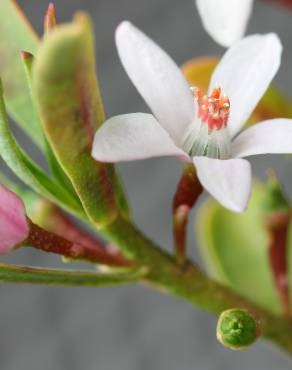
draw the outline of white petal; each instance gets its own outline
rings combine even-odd
[[[206,31],[214,38],[214,40],[223,46],[227,47],[232,45],[236,41],[240,39],[244,35],[251,12],[252,8],[253,0],[196,0],[197,7]]]
[[[95,134],[92,151],[92,155],[97,161],[108,162],[129,161],[160,156],[187,156],[184,152],[176,146],[168,134],[159,124],[151,114],[138,113],[129,114],[116,116],[107,120]]]
[[[231,136],[235,135],[245,123],[268,87],[271,81],[279,68],[282,50],[282,45],[277,35],[272,33],[264,35],[255,35],[247,37],[236,43],[227,51],[214,71],[211,81],[210,89],[217,85],[221,86],[224,92],[229,96],[231,105],[230,116],[228,124]]]
[[[288,153],[292,153],[292,119],[273,119],[271,120],[264,121],[245,130],[233,141],[231,149],[233,157],[244,157],[252,155],[272,153],[275,154]]]
[[[204,157],[194,157],[193,160],[197,170],[197,174],[200,181],[204,188],[218,201],[225,207],[236,212],[242,212],[246,209],[250,195],[251,185],[251,168],[249,162],[243,159],[237,159],[221,160]]]
[[[135,27],[130,22],[122,22],[117,29],[116,34],[116,43],[121,61],[126,71],[133,83],[148,105],[159,122],[171,136],[178,146],[181,144],[182,138],[186,128],[192,122],[195,115],[195,107],[192,95],[187,82],[180,70],[174,62],[162,49],[143,33]]]

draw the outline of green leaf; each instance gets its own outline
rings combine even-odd
[[[27,185],[41,195],[55,202],[62,207],[71,212],[82,217],[84,217],[83,209],[79,201],[75,198],[56,182],[48,177],[46,173],[26,156],[26,155],[18,145],[9,128],[8,119],[6,114],[5,105],[2,92],[2,87],[0,82],[0,155],[13,172]]]
[[[246,125],[248,126],[263,120],[283,117],[292,118],[292,102],[279,91],[276,87],[270,86],[260,101]],[[204,57],[202,58],[195,58],[186,63],[182,66],[182,70],[190,85],[199,87],[203,92],[207,92],[212,73],[219,61],[219,58],[215,57]]]
[[[94,134],[97,129],[104,121],[104,113],[95,71],[94,46],[91,25],[86,15],[78,14],[72,23],[58,27],[47,35],[38,53],[33,72],[33,89],[39,109],[44,130],[54,152],[73,185],[80,198],[84,208],[92,222],[98,227],[108,224],[117,216],[117,202],[114,190],[114,183],[112,176],[112,166],[97,162],[91,157],[91,148]]]
[[[33,59],[27,52],[36,53],[39,43],[39,38],[14,0],[0,0],[0,75],[3,81],[7,108],[9,113],[22,128],[45,153],[51,170],[57,180],[68,189],[73,187],[58,164],[49,146],[44,137],[38,116],[35,110],[31,94],[30,77],[30,71]],[[25,50],[22,60],[26,62],[24,67],[20,55],[23,50]],[[71,191],[74,196],[73,188]]]
[[[70,181],[62,169],[57,160],[48,142],[44,136],[44,150],[47,161],[52,174],[60,184],[65,187],[69,191],[70,191],[73,196],[78,198],[76,194]],[[21,52],[23,64],[26,74],[27,82],[29,89],[34,111],[36,112],[37,110],[35,103],[35,100],[32,87],[32,72],[33,64],[35,59],[32,54],[25,51]],[[42,127],[38,116],[37,120],[40,127]]]
[[[126,219],[129,220],[131,219],[131,210],[129,205],[127,196],[125,192],[124,187],[123,181],[122,181],[117,168],[113,165],[109,165],[108,167],[109,171],[109,175],[112,181],[112,185],[114,190],[114,193],[117,204],[122,216]]]
[[[107,286],[139,282],[146,274],[147,270],[143,268],[127,271],[112,273],[99,273],[83,271],[46,269],[23,266],[0,264],[0,281],[3,283],[19,283],[17,284],[25,283],[36,284],[78,286],[90,286],[94,287],[103,286]]]
[[[198,211],[196,221],[196,234],[198,238],[199,245],[202,256],[209,272],[215,279],[229,286],[235,291],[254,302],[272,312],[278,314],[282,311],[272,274],[269,267],[268,254],[268,234],[264,226],[264,211],[262,208],[264,192],[261,184],[255,184],[248,210],[242,214],[237,214],[227,210],[211,199],[207,200]]]
[[[20,51],[25,50],[34,54],[37,50],[38,46],[38,38],[37,36],[14,1],[10,0],[0,0],[0,75],[3,80],[6,101],[8,112],[23,129],[34,141],[38,146],[43,147],[43,136],[41,128],[38,123],[32,104],[23,67],[20,56]]]

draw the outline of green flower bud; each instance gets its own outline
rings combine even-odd
[[[230,309],[222,312],[219,318],[217,326],[217,339],[225,346],[233,350],[244,349],[254,343],[259,336],[260,333],[259,328],[259,323],[257,319],[247,310],[243,309]]]

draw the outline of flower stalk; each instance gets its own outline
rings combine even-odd
[[[185,164],[183,169],[183,173],[178,185],[174,198],[173,203],[173,232],[176,255],[177,260],[179,264],[184,264],[186,257],[186,232],[188,221],[189,214],[194,205],[201,194],[203,189],[196,175],[195,167],[191,164]]]
[[[79,225],[75,223],[58,207],[54,204],[44,199],[38,199],[34,206],[34,210],[30,215],[33,221],[44,229],[50,232],[63,237],[72,242],[75,242],[95,251],[100,253],[100,256],[110,257],[112,262],[116,262],[117,266],[122,265],[131,265],[132,263],[126,260],[124,256],[112,245],[108,245],[100,240],[98,240],[82,229]]]
[[[29,220],[28,220],[30,228],[29,235],[25,242],[26,245],[51,253],[55,253],[74,260],[84,260],[93,263],[104,264],[109,266],[122,267],[132,266],[132,264],[120,255],[111,254],[105,249],[93,242],[89,243],[88,238],[85,240],[85,244],[81,244],[75,241],[68,240],[63,237],[48,231],[40,227]]]

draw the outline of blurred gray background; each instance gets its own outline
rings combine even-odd
[[[194,308],[186,303],[141,287],[132,286],[113,288],[60,288],[32,286],[0,285],[0,370],[189,370],[194,369],[203,370],[222,369],[245,370],[249,369],[282,370],[291,369],[292,361],[282,353],[267,343],[259,342],[246,352],[234,352],[224,349],[215,339],[216,318]],[[128,19],[132,21],[160,44],[180,64],[195,56],[219,54],[224,51],[213,42],[204,31],[192,0],[56,0],[59,21],[68,21],[76,10],[85,9],[93,18],[95,29],[99,78],[108,117],[116,114],[148,110],[127,78],[119,62],[114,43],[114,30],[121,20]],[[120,165],[138,225],[151,237],[170,251],[172,247],[171,232],[171,199],[180,174],[181,163],[173,159],[156,159]],[[282,66],[275,81],[281,88],[292,96],[292,47],[291,43],[292,27],[292,13],[262,1],[257,1],[247,33],[274,31],[280,35],[285,47]],[[268,156],[253,161],[254,173],[262,177],[269,166],[276,167],[280,177],[286,186],[292,188],[291,164],[284,158]],[[16,252],[9,260],[19,263],[47,266],[57,266],[61,264],[57,257],[29,250]],[[17,0],[39,32],[42,28],[42,17],[48,4],[47,0]],[[191,225],[189,231],[189,250],[193,257],[198,259]],[[35,158],[39,159],[37,154],[20,132],[16,132],[19,139]]]

